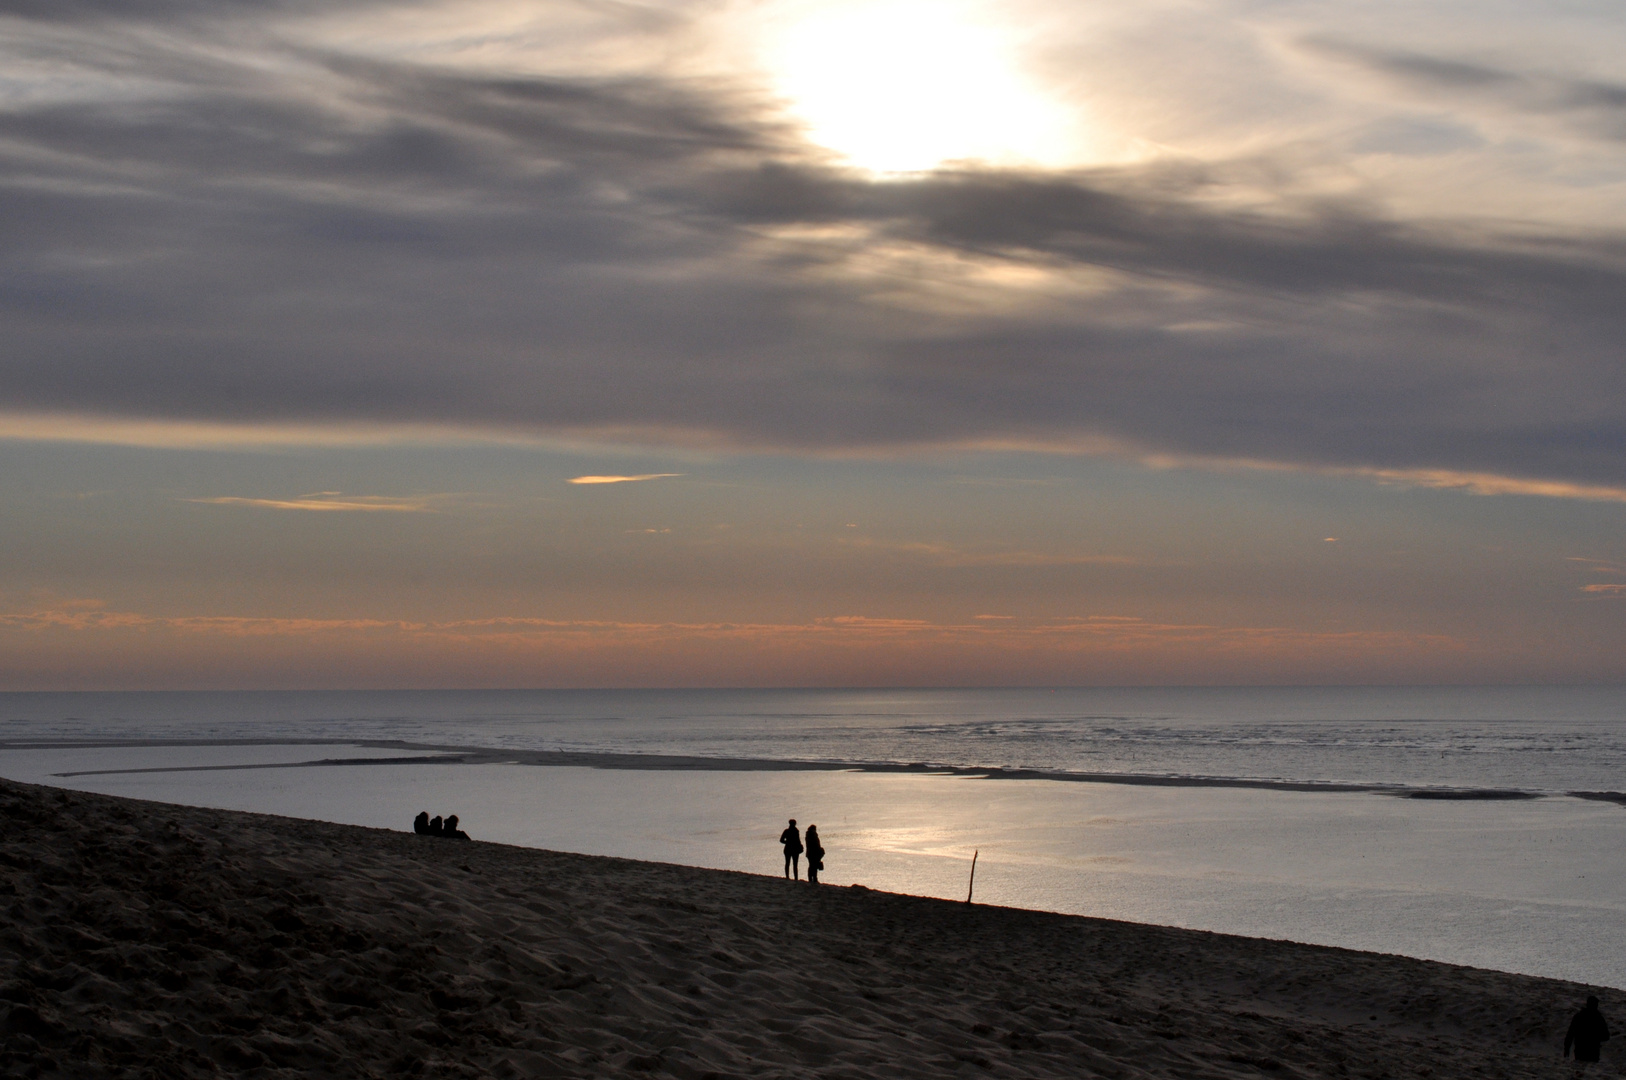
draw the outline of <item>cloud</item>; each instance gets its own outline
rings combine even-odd
[[[323,512],[360,512],[419,513],[434,512],[430,504],[431,497],[404,498],[380,496],[353,496],[341,498],[339,492],[324,492],[286,500],[229,496],[189,498],[180,501],[209,505],[240,506],[262,509]]]
[[[1626,564],[1615,561],[1578,556],[1568,556],[1565,561],[1581,564],[1588,572],[1614,574],[1619,573],[1626,574]]]
[[[1386,485],[1460,491],[1481,496],[1514,495],[1602,502],[1626,502],[1626,487],[1603,484],[1583,484],[1549,478],[1538,478],[1437,469],[1389,469],[1325,466],[1301,466],[1324,475],[1365,477]],[[1294,467],[1279,461],[1216,458],[1208,459],[1166,454],[1146,454],[1139,457],[1146,466],[1162,469],[1204,469],[1218,471],[1256,471],[1277,472]]]
[[[104,422],[153,440],[209,432],[294,440],[320,433],[488,433],[491,438],[574,436],[809,453],[875,453],[938,446],[1038,445],[1326,470],[1470,490],[1617,500],[1625,459],[1626,225],[1611,219],[1576,228],[1520,222],[1437,220],[1388,208],[1406,200],[1303,193],[1307,166],[1289,148],[1249,147],[1227,157],[1047,172],[963,168],[878,181],[837,167],[801,142],[760,93],[736,83],[640,73],[543,77],[364,55],[297,22],[312,6],[86,3],[11,3],[5,46],[23,85],[0,106],[0,313],[9,328],[0,381],[1,433],[47,438],[67,416],[82,437]],[[1397,78],[1613,116],[1615,88],[1567,76],[1534,92],[1500,69],[1344,48],[1343,54]],[[164,33],[129,35],[126,18],[163,22]]]
[[[373,0],[348,0],[333,4],[318,3],[311,0],[142,0],[0,0],[0,15],[45,22],[71,23],[104,21],[125,22],[196,22],[202,15],[237,15],[247,12],[283,14],[384,5]]]
[[[144,628],[162,625],[164,620],[132,612],[115,612],[93,609],[83,609],[71,604],[59,609],[46,609],[23,613],[0,614],[0,629],[35,632],[57,629],[76,631]]]
[[[849,615],[823,617],[804,623],[692,622],[643,622],[612,620],[569,620],[514,616],[425,621],[359,618],[335,619],[205,615],[156,616],[133,612],[46,609],[24,613],[0,613],[0,630],[36,633],[60,630],[82,633],[97,631],[132,631],[258,637],[308,638],[316,635],[387,634],[425,639],[546,642],[585,637],[655,640],[681,638],[728,640],[807,638],[880,639],[905,635],[943,642],[980,642],[1018,646],[1084,637],[1123,646],[1154,642],[1202,642],[1233,647],[1250,642],[1413,645],[1459,648],[1464,644],[1451,636],[1389,631],[1316,632],[1284,627],[1224,626],[1159,622],[1130,616],[1091,617],[1019,627],[934,622],[930,620]]]
[[[127,417],[86,413],[0,411],[0,440],[82,443],[169,449],[273,450],[294,447],[330,447],[511,445],[526,446],[568,443],[569,439],[543,438],[540,432],[469,425],[401,421],[349,420],[258,423],[211,420]],[[615,431],[595,432],[601,439],[614,441]]]
[[[396,686],[957,685],[1119,685],[1143,683],[1231,684],[1357,682],[1509,680],[1572,670],[1573,644],[1562,640],[1532,654],[1523,641],[1517,654],[1475,638],[1402,629],[1328,630],[1264,624],[1218,624],[1113,616],[1045,622],[968,620],[964,623],[863,616],[839,616],[802,622],[636,621],[507,616],[419,620],[380,618],[309,618],[95,611],[57,608],[0,613],[0,636],[8,656],[6,688],[256,685],[313,687]],[[1608,655],[1619,670],[1618,650]]]
[[[836,616],[819,619],[816,623],[837,627],[881,631],[922,631],[939,629],[928,620],[871,617],[865,616],[850,615],[848,616]]]
[[[1626,84],[1540,71],[1523,71],[1491,64],[1404,50],[1371,46],[1324,36],[1306,39],[1303,46],[1320,55],[1346,60],[1420,91],[1445,92],[1549,119],[1556,117],[1569,120],[1576,132],[1611,141],[1626,140]]]
[[[844,547],[875,551],[924,560],[944,567],[1050,567],[1100,565],[1119,566],[1144,565],[1144,560],[1133,556],[1087,553],[1061,553],[990,547],[982,548],[963,548],[944,543],[875,540],[870,538],[838,540]]]
[[[1599,583],[1582,586],[1581,591],[1591,594],[1618,597],[1626,597],[1626,584],[1616,583]]]
[[[610,484],[645,481],[649,480],[682,476],[678,473],[658,473],[654,474],[626,475],[587,475],[571,478],[566,482],[575,485],[589,485]]]
[[[1402,470],[1364,470],[1363,473],[1383,482],[1435,489],[1458,489],[1481,495],[1518,495],[1609,502],[1626,502],[1626,487],[1611,485],[1584,484],[1555,480],[1530,479],[1500,475],[1422,469]]]

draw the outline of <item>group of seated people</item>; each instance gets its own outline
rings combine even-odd
[[[458,828],[459,819],[457,815],[449,815],[444,820],[438,815],[431,819],[427,812],[419,812],[413,823],[414,832],[418,834],[465,840],[470,840],[469,835]]]

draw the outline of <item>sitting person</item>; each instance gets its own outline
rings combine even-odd
[[[429,831],[430,818],[427,812],[420,812],[413,821],[413,829],[416,834],[421,835],[426,835]]]
[[[427,826],[427,835],[439,836],[443,835],[443,825],[442,818],[437,815],[430,820]]]
[[[457,827],[459,819],[457,815],[450,815],[445,820],[443,827],[442,835],[446,837],[464,840],[470,840],[468,834]]]

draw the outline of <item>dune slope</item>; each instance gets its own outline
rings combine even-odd
[[[1570,1074],[1558,1051],[1564,1024],[1587,990],[1570,984],[1380,955],[832,887],[814,888],[768,877],[444,840],[332,824],[137,802],[0,781],[0,911],[1,1073],[8,1076],[299,1077],[1172,1077],[1523,1077]],[[1626,1024],[1626,995],[1608,991],[1603,1010]],[[1608,1047],[1593,1076],[1620,1073]]]

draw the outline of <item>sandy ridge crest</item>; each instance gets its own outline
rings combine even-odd
[[[795,886],[778,878],[427,838],[348,826],[125,800],[0,781],[0,911],[1,1072],[6,1076],[141,1077],[833,1077],[1570,1077],[1557,1041],[1586,988],[1566,983],[1365,953],[846,889]],[[1626,1029],[1626,993],[1603,991],[1604,1010]],[[1591,1076],[1621,1074],[1610,1048]]]

